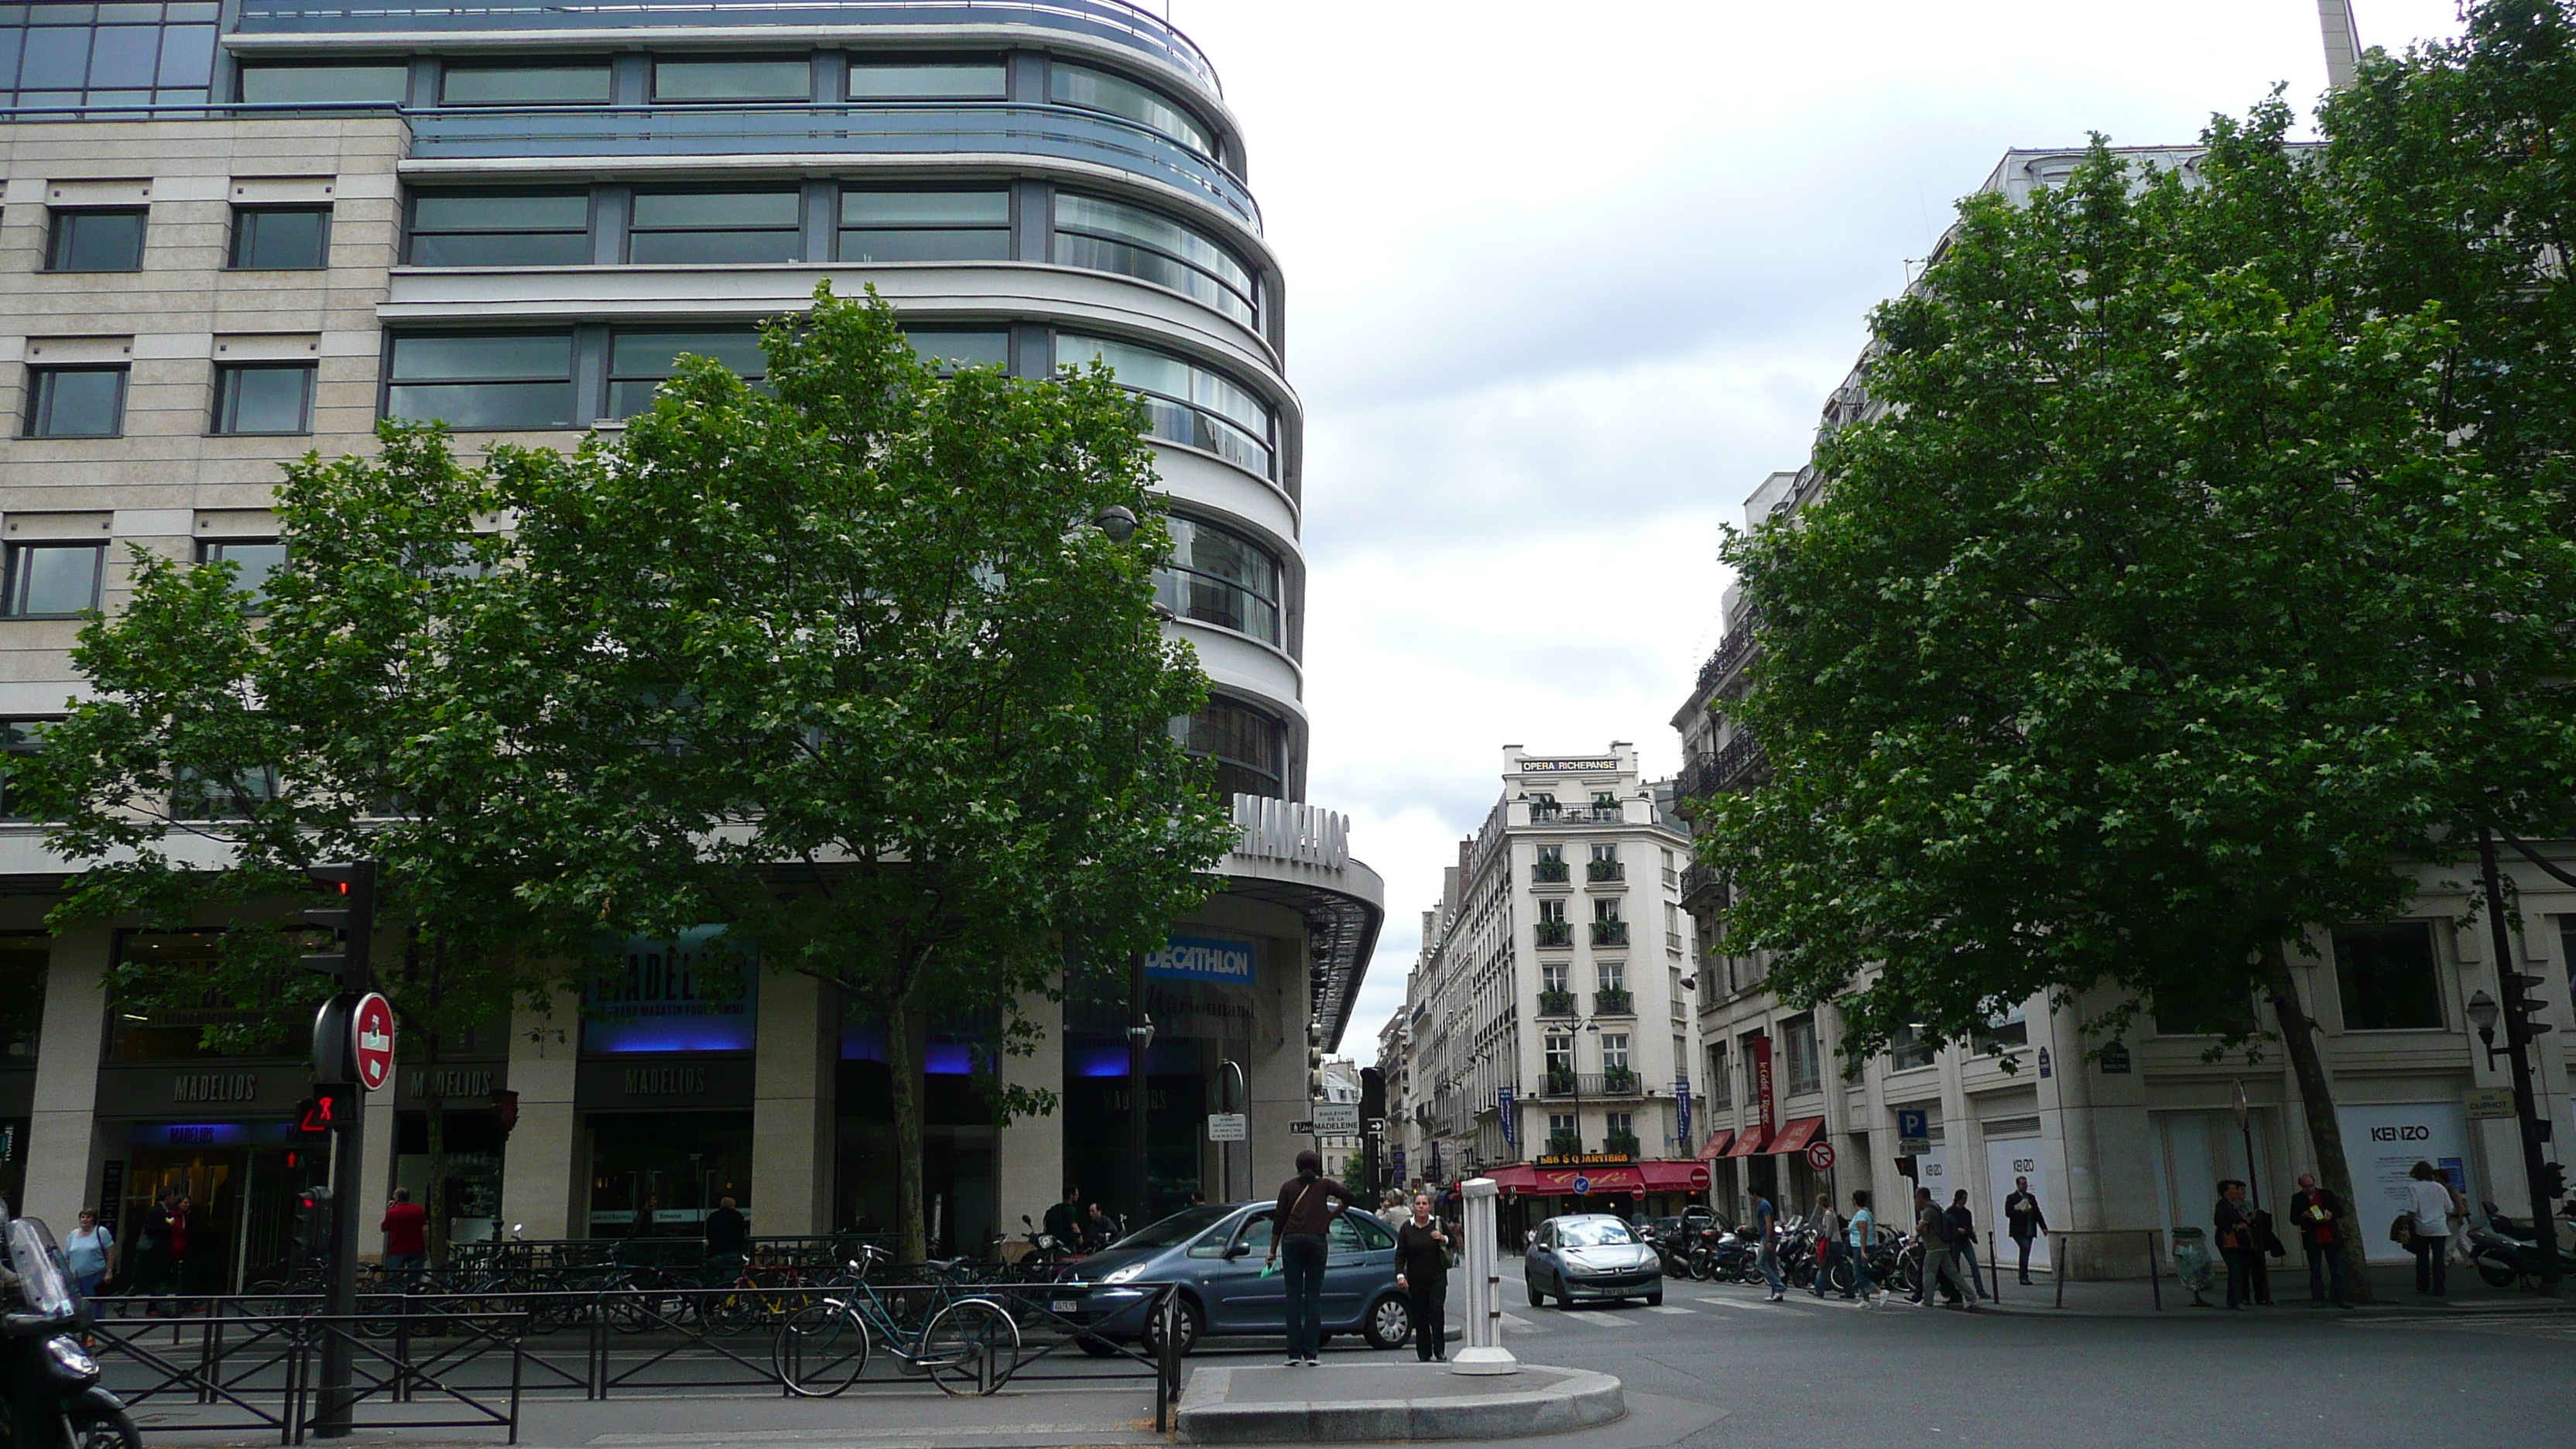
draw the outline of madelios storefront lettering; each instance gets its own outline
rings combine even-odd
[[[172,1079],[170,1102],[184,1104],[213,1103],[247,1103],[257,1101],[259,1093],[259,1078],[256,1073],[234,1072],[182,1073]]]

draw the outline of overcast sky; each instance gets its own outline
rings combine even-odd
[[[1501,746],[1574,751],[1634,741],[1653,775],[1678,767],[1672,718],[1718,634],[1718,532],[1767,473],[1804,462],[1820,406],[1864,342],[1865,320],[2009,147],[2191,142],[2212,110],[2241,113],[2280,81],[2303,114],[2325,84],[2316,0],[2171,0],[2124,6],[2032,0],[1527,4],[1496,0],[1171,0],[1170,17],[1210,53],[1249,135],[1250,178],[1285,266],[1290,378],[1306,401],[1307,701],[1315,725],[1308,799],[1352,814],[1354,850],[1386,877],[1388,918],[1344,1051],[1367,1063],[1417,948],[1419,911],[1435,903],[1441,867],[1498,798]],[[2353,0],[2363,44],[2389,47],[2458,29],[2451,0]]]

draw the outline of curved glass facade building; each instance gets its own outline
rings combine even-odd
[[[1285,282],[1250,185],[1247,141],[1207,55],[1162,19],[1117,0],[825,0],[788,4],[465,5],[416,0],[10,6],[0,18],[1,366],[20,421],[0,451],[0,527],[9,543],[0,726],[27,740],[72,688],[73,612],[122,602],[124,545],[251,566],[276,552],[267,493],[288,458],[368,449],[378,418],[443,418],[470,450],[495,440],[564,446],[641,411],[681,353],[711,355],[757,378],[756,321],[805,306],[818,280],[885,296],[924,355],[1036,377],[1101,358],[1143,402],[1178,548],[1157,593],[1213,680],[1217,698],[1174,733],[1213,764],[1245,830],[1221,893],[1147,966],[1153,1149],[1139,1181],[1124,1142],[1126,999],[1071,1002],[1029,1079],[1066,1100],[1054,1121],[979,1128],[961,1076],[980,1024],[933,1043],[933,1188],[955,1247],[1056,1199],[1066,1161],[1114,1160],[1091,1194],[1129,1212],[1278,1176],[1307,1102],[1302,1043],[1311,1020],[1338,1039],[1381,916],[1375,875],[1348,856],[1344,821],[1303,804],[1309,729],[1303,704],[1302,409],[1286,372]],[[687,1229],[724,1189],[747,1202],[759,1232],[801,1232],[885,1222],[882,1042],[807,979],[771,977],[724,1022],[678,1036],[599,1025],[671,977],[642,968],[601,1001],[561,1004],[553,1047],[502,1030],[434,1085],[467,1107],[515,1091],[518,1127],[464,1125],[463,1220],[527,1220],[531,1237]],[[246,1144],[217,1167],[172,1156],[173,1075],[210,1069],[152,1024],[99,1027],[109,1045],[77,1061],[54,1022],[124,952],[188,945],[107,934],[17,939],[39,1042],[0,1068],[0,1120],[23,1119],[33,1149],[25,1200],[65,1221],[80,1201],[120,1209],[176,1172],[260,1241],[272,1214],[257,1145],[305,1084],[291,1063],[266,1064],[221,1124]],[[414,1106],[428,1084],[405,1078],[370,1126],[368,1170],[392,1184],[426,1171]],[[1229,1060],[1249,1075],[1253,1142],[1221,1184],[1199,1118]],[[0,823],[0,870],[58,875],[29,825]],[[642,945],[636,960],[682,961],[683,944]]]

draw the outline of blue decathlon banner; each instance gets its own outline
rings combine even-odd
[[[1172,936],[1163,949],[1147,955],[1143,971],[1146,978],[1250,986],[1255,982],[1255,948],[1252,942],[1221,938]]]

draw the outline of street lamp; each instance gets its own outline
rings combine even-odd
[[[1136,1185],[1135,1209],[1138,1223],[1151,1221],[1150,1182],[1148,1170],[1148,1118],[1147,1075],[1148,1052],[1156,1030],[1145,1010],[1143,977],[1146,955],[1137,952],[1131,959],[1130,1001],[1130,1022],[1126,1033],[1130,1049],[1130,1146]]]
[[[2495,1033],[2501,1014],[2498,1004],[2482,989],[2473,994],[2466,1006],[2466,1012],[2485,1047],[2490,1068],[2500,1051],[2495,1045]]]

